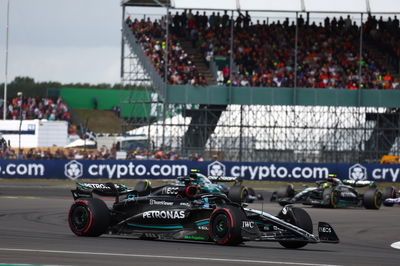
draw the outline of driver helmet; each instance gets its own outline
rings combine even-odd
[[[324,184],[323,182],[322,188],[324,189],[329,187],[331,185],[327,182],[325,182]]]

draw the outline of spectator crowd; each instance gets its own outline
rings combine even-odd
[[[147,56],[163,79],[164,78],[166,69],[165,60],[166,60],[165,51],[167,47],[165,36],[166,28],[161,26],[166,24],[157,22],[159,21],[142,20],[140,21],[136,19],[132,22],[129,16],[126,22],[131,29],[136,38],[143,48]],[[185,52],[175,34],[169,34],[168,47],[168,68],[167,72],[168,84],[177,85],[189,84],[196,86],[202,86],[207,85],[204,75],[200,74],[193,62],[193,58]]]
[[[71,118],[67,105],[63,101],[61,97],[41,97],[37,96],[35,97],[15,97],[10,99],[6,104],[7,105],[6,112],[6,119],[14,120],[39,119],[43,119],[55,121],[56,120],[64,120],[70,122]],[[4,101],[1,98],[1,108],[3,108]],[[1,117],[4,115],[1,113]]]
[[[326,17],[323,22],[317,23],[299,16],[296,25],[295,21],[290,22],[288,18],[282,21],[276,20],[270,23],[252,20],[248,12],[239,14],[233,22],[234,35],[233,44],[234,71],[231,77],[229,67],[225,66],[222,71],[225,84],[236,86],[282,87],[317,88],[346,88],[354,90],[359,88],[378,89],[399,89],[398,77],[400,52],[400,45],[398,41],[400,37],[399,21],[396,16],[385,21],[382,17],[378,20],[373,16],[368,16],[367,21],[360,26],[348,16],[346,18]],[[182,14],[169,15],[168,83],[175,85],[183,84],[206,85],[205,79],[197,70],[190,56],[182,48],[180,41],[188,39],[199,52],[204,60],[209,62],[216,57],[229,57],[231,48],[231,19],[226,10],[222,16],[219,12],[214,12],[210,15],[185,10]],[[127,18],[126,22],[130,27],[151,61],[161,75],[165,75],[166,16],[160,20],[142,19],[142,20]],[[362,31],[363,39],[362,57],[360,57],[360,31]],[[297,49],[295,49],[296,27],[298,39]],[[295,71],[295,60],[297,67]]]
[[[115,144],[110,148],[103,146],[98,149],[70,148],[59,148],[55,147],[51,148],[37,148],[23,149],[19,150],[6,145],[0,145],[0,159],[15,159],[48,160],[111,160],[120,159],[117,154],[118,150]],[[125,159],[130,160],[179,160],[181,159],[177,152],[171,150],[166,152],[161,149],[155,150],[141,149],[139,147],[133,151],[131,150],[127,151]],[[204,161],[203,157],[197,153],[194,153],[189,156],[188,160],[195,161]]]

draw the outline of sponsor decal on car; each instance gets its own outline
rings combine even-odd
[[[323,226],[318,228],[319,232],[324,233],[332,233],[332,228],[328,227],[325,227]]]
[[[149,202],[150,205],[159,205],[172,206],[173,204],[173,202],[161,201],[156,200],[152,199],[150,199]]]
[[[196,227],[200,230],[207,231],[208,231],[209,227],[208,229],[208,226],[204,225]]]
[[[169,187],[164,187],[162,190],[162,194],[174,195],[178,194],[179,189],[178,187],[174,187],[168,186]]]
[[[110,187],[104,184],[94,183],[81,183],[82,186],[91,188],[104,189],[111,189]]]
[[[214,181],[223,181],[227,182],[232,181],[236,181],[237,179],[237,177],[231,176],[208,176],[209,180]]]
[[[197,236],[188,235],[183,237],[185,238],[183,239],[194,240],[205,240],[205,237]]]
[[[146,219],[150,219],[154,218],[159,219],[184,219],[185,217],[185,211],[181,210],[183,211],[147,211],[143,213],[143,218]]]
[[[250,229],[254,228],[255,224],[254,221],[251,221],[245,220],[243,221],[242,222],[242,228],[252,228]]]

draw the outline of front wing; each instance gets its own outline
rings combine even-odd
[[[245,240],[275,241],[299,241],[311,243],[317,243],[321,242],[326,243],[339,243],[339,239],[331,225],[325,222],[318,222],[318,236],[310,233],[294,225],[276,217],[268,213],[257,210],[245,208],[249,221],[254,223],[252,224],[260,225],[267,230],[259,230],[260,226],[255,227],[251,230],[242,227],[242,235]]]

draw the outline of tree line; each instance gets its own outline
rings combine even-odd
[[[36,82],[32,77],[26,77],[18,76],[12,81],[8,83],[7,88],[7,97],[16,97],[18,92],[22,92],[25,97],[36,96],[59,96],[59,89],[64,88],[82,88],[105,89],[113,89],[117,90],[124,89],[132,89],[132,85],[128,85],[122,86],[118,83],[114,84],[102,83],[97,84],[83,83],[64,83],[51,81],[41,82]],[[0,98],[2,98],[4,94],[4,82],[0,84]],[[136,89],[146,89],[141,87]]]

